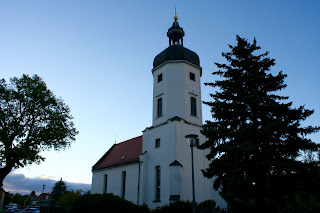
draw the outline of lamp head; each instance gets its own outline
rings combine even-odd
[[[193,134],[190,134],[185,136],[187,138],[190,145],[190,147],[191,147],[195,146],[197,139],[198,135]]]

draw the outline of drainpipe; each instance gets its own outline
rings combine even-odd
[[[138,186],[137,201],[137,205],[139,205],[139,200],[140,186],[140,175],[141,167],[140,169],[141,165],[141,161],[139,159],[138,165],[139,163],[138,177]]]

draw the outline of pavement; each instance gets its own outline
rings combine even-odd
[[[21,213],[25,210],[23,209],[19,209],[18,212],[14,212],[17,213]],[[0,213],[5,213],[5,211],[0,211]]]

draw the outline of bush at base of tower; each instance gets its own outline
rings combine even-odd
[[[120,197],[110,193],[106,193],[108,194],[87,194],[80,197],[74,204],[72,208],[72,212],[92,212],[96,213],[109,212],[128,212],[147,213],[149,212],[148,208],[144,206],[138,206],[131,202],[121,198]]]

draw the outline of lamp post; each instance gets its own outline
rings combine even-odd
[[[194,178],[194,168],[193,151],[193,146],[194,148],[196,141],[198,140],[197,137],[199,136],[194,134],[190,134],[185,136],[188,140],[191,148],[191,156],[192,172],[192,192],[193,200],[192,204],[193,208],[193,213],[195,213],[195,195]]]

